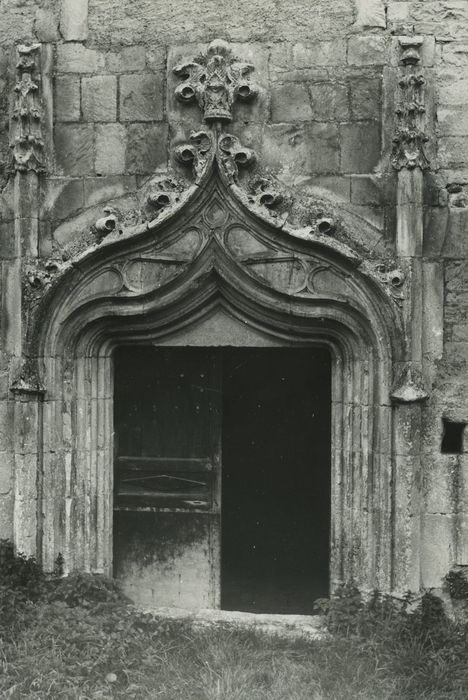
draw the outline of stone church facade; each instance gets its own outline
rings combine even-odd
[[[332,375],[314,410],[327,403],[325,498],[327,591],[345,581],[397,595],[447,591],[446,575],[468,568],[468,465],[463,434],[468,417],[468,4],[462,0],[241,1],[237,3],[131,0],[29,0],[2,4],[0,32],[0,234],[1,282],[0,355],[0,533],[51,570],[60,555],[66,572],[77,569],[119,576],[136,602],[197,607],[222,606],[223,455],[220,402],[202,397],[223,393],[218,354],[277,349],[310,352],[311,364],[325,352]],[[170,403],[150,404],[168,433],[173,420],[201,435],[208,424],[206,443],[197,447],[137,450],[124,434],[159,431],[146,415],[119,414],[144,362],[145,349],[153,348],[155,361],[169,363],[153,385],[175,397],[168,378],[179,356],[177,392],[205,418],[196,431],[196,417],[175,418]],[[192,397],[188,376],[210,380]],[[299,476],[293,476],[297,504],[304,487]],[[300,558],[313,557],[305,538]]]

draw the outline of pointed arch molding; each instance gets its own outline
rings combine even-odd
[[[37,549],[46,569],[51,569],[60,552],[67,568],[112,573],[113,378],[112,351],[119,343],[167,343],[171,336],[192,327],[219,306],[250,328],[289,344],[319,343],[330,348],[333,360],[332,502],[331,569],[333,583],[350,578],[366,588],[391,589],[394,566],[392,415],[390,393],[393,379],[405,359],[400,306],[377,271],[341,245],[287,230],[249,208],[215,166],[202,186],[195,184],[172,211],[132,235],[114,235],[58,270],[41,298],[32,300],[27,342],[30,372],[17,386],[20,412],[31,431],[31,415],[37,420],[37,451],[17,467],[15,534],[17,545],[25,551]],[[37,473],[37,489],[32,493],[29,483]]]

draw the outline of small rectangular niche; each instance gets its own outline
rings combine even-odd
[[[446,454],[459,454],[463,453],[464,445],[464,431],[466,424],[465,422],[461,422],[453,421],[442,417],[443,431],[441,445],[441,453]]]

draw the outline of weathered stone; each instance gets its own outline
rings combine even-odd
[[[106,124],[96,126],[96,147],[95,170],[96,174],[104,175],[107,174],[123,174],[125,170],[126,138],[126,131],[125,126],[118,124]]]
[[[343,172],[356,173],[370,173],[379,164],[381,146],[380,125],[374,122],[362,122],[355,124],[344,124],[340,126],[341,140],[341,168]]]
[[[468,42],[449,42],[442,45],[442,59],[444,64],[460,67],[468,65]]]
[[[320,82],[309,85],[313,117],[313,121],[328,121],[333,120],[342,121],[346,121],[350,118],[348,95],[348,87],[343,84],[339,84],[328,82]]]
[[[381,81],[378,79],[372,79],[360,78],[350,80],[350,96],[351,116],[355,119],[372,119],[380,122],[382,105],[381,90]]]
[[[264,160],[270,166],[292,174],[333,173],[339,171],[339,145],[338,130],[336,125],[327,123],[312,123],[301,126],[291,125],[282,125],[267,127],[265,132],[264,151]]]
[[[11,490],[8,495],[0,496],[0,530],[2,534],[2,538],[13,540],[13,522],[14,500],[13,490]]]
[[[271,0],[264,0],[260,3],[253,3],[249,0],[240,0],[235,4],[225,4],[221,13],[217,0],[208,0],[203,7],[203,20],[201,21],[199,3],[194,0],[184,3],[156,4],[151,0],[137,0],[117,6],[110,0],[94,0],[89,19],[89,30],[96,42],[132,45],[141,41],[142,27],[145,27],[145,36],[156,37],[161,44],[172,44],[186,42],[189,36],[190,42],[207,41],[207,27],[211,28],[208,37],[221,36],[230,41],[271,41],[288,40],[292,41],[330,38],[341,35],[353,22],[353,4],[347,0],[336,0],[332,4],[326,0],[317,0],[312,6],[308,0],[298,0],[292,9],[289,2],[276,3]]]
[[[386,21],[385,6],[383,0],[356,0],[357,17],[355,24],[357,27],[368,28],[386,28]]]
[[[12,492],[14,475],[14,453],[0,452],[0,496],[4,496]]]
[[[88,33],[88,27],[87,23],[88,17],[88,0],[61,0],[60,31],[65,41],[82,41],[87,39]]]
[[[461,80],[454,79],[452,73],[441,73],[439,77],[440,82],[438,90],[439,96],[439,103],[442,105],[464,105],[468,104],[468,77]]]
[[[417,34],[430,34],[441,35],[445,37],[451,37],[466,36],[468,24],[468,7],[465,0],[427,0],[411,3],[411,19],[414,24],[414,29]]]
[[[84,187],[83,180],[79,179],[74,180],[55,178],[49,185],[41,212],[42,218],[47,217],[55,221],[60,221],[67,218],[84,207]]]
[[[106,66],[109,71],[117,73],[126,73],[130,71],[144,71],[146,66],[146,50],[144,46],[140,45],[123,47],[118,50],[109,51],[106,55]],[[157,66],[157,70],[161,70],[163,66],[161,60],[161,64]]]
[[[309,178],[301,181],[301,185],[305,185],[319,189],[320,194],[326,193],[336,195],[345,201],[350,201],[350,178],[347,176],[331,176],[323,175]]]
[[[439,146],[439,156],[441,167],[454,167],[465,164],[468,159],[468,137],[464,136],[450,136],[446,137],[441,137],[438,142]]]
[[[406,2],[398,1],[389,1],[387,8],[387,21],[391,24],[398,23],[396,24],[406,23],[409,21],[410,13],[410,4]]]
[[[163,124],[132,124],[128,126],[127,139],[126,168],[129,173],[144,174],[151,173],[155,170],[164,166],[167,162],[167,140],[168,136],[167,131],[167,126]]]
[[[52,43],[58,41],[60,37],[58,29],[58,22],[54,13],[49,8],[38,8],[35,18],[34,25],[34,34],[38,41],[48,43]]]
[[[137,189],[136,177],[127,175],[125,176],[104,176],[92,178],[88,178],[84,181],[85,197],[85,206],[89,207],[101,203],[106,203],[113,199],[121,197]]]
[[[14,232],[14,221],[9,222],[0,222],[0,259],[4,260],[7,259],[14,259],[17,255]]]
[[[382,204],[382,192],[381,185],[376,177],[364,175],[360,176],[356,175],[350,178],[351,188],[351,201],[356,204],[369,206],[378,206]]]
[[[38,5],[35,3],[2,2],[1,7],[0,40],[0,44],[5,45],[12,45],[14,38],[33,37],[33,32],[34,22]]]
[[[440,134],[444,136],[468,136],[468,113],[466,108],[457,109],[440,106],[437,111],[438,122]]]
[[[337,40],[333,41],[323,41],[317,42],[311,45],[306,45],[302,43],[294,44],[292,48],[292,62],[288,62],[289,64],[288,69],[295,68],[300,70],[306,68],[314,68],[317,66],[330,66],[341,65],[346,62],[346,43],[342,40]]]
[[[94,160],[94,133],[92,125],[64,125],[57,125],[55,131],[55,147],[57,162],[65,175],[85,175],[93,172]]]
[[[61,75],[56,77],[55,84],[55,114],[57,121],[79,121],[80,117],[80,80],[78,76]]]
[[[284,83],[289,81],[294,82],[301,82],[309,80],[320,80],[325,81],[329,79],[328,69],[324,66],[320,66],[316,63],[311,63],[314,57],[313,52],[303,45],[298,45],[297,54],[298,67],[296,67],[295,59],[293,59],[293,48],[288,44],[280,43],[282,44],[274,44],[271,48],[269,67],[269,74],[272,81],[276,81]],[[319,56],[315,57],[319,60]]]
[[[57,48],[57,72],[63,72],[86,73],[95,73],[103,70],[105,66],[105,55],[96,50],[89,49],[78,43],[68,43],[66,44],[59,44]]]
[[[146,67],[150,70],[156,72],[165,69],[166,65],[169,65],[167,58],[167,53],[165,48],[160,46],[146,46]]]
[[[355,65],[361,66],[366,65],[382,65],[386,63],[387,59],[387,41],[386,37],[377,35],[352,36],[348,41],[348,64]]]
[[[455,516],[448,514],[439,514],[427,514],[423,516],[423,527],[421,569],[422,586],[429,588],[441,588],[444,584],[444,576],[450,569],[454,561],[454,554],[452,533],[454,525],[453,520]]]
[[[115,76],[101,75],[100,76],[84,77],[82,80],[82,112],[84,121],[102,122],[103,121],[115,121],[117,113],[117,80]]]
[[[271,107],[272,119],[273,123],[289,122],[294,121],[310,121],[313,117],[309,94],[305,85],[300,84],[289,84],[281,85],[272,89]]]
[[[163,99],[162,80],[160,74],[134,74],[120,76],[120,121],[153,121],[162,119],[163,113]]]

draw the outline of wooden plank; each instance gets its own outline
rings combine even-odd
[[[201,472],[212,471],[214,467],[209,457],[203,458],[155,457],[125,456],[116,456],[116,468],[124,468],[130,470],[141,471],[164,472],[168,471],[177,472]]]

